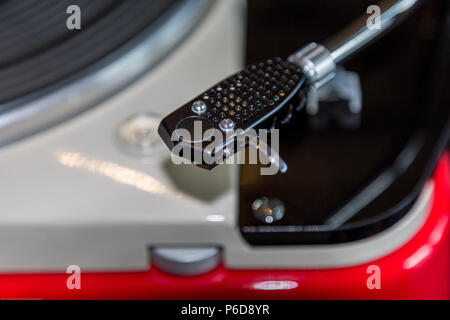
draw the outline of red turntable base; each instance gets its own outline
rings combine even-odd
[[[205,299],[383,299],[450,299],[450,279],[448,271],[450,267],[450,245],[449,230],[450,208],[450,153],[446,152],[441,158],[433,174],[434,189],[432,199],[432,208],[424,225],[410,241],[394,252],[380,259],[358,266],[337,269],[317,270],[227,270],[223,265],[204,275],[188,277],[171,276],[151,266],[148,272],[126,273],[122,272],[104,273],[81,273],[81,289],[68,289],[66,284],[70,274],[0,274],[0,297],[6,299],[171,299],[182,298]],[[367,283],[372,273],[371,264],[380,267],[380,288],[369,289]]]

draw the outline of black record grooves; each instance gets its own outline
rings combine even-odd
[[[10,0],[0,2],[0,113],[6,111],[4,103],[46,87],[68,78],[107,56],[115,50],[128,42],[154,23],[179,0],[142,1],[138,0],[30,0],[22,1]],[[78,5],[81,10],[81,30],[69,30],[66,25],[66,20],[69,16],[66,11],[70,5]]]

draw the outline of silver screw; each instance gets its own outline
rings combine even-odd
[[[259,220],[265,223],[270,224],[280,220],[284,217],[285,213],[285,207],[282,201],[276,198],[261,197],[263,198],[256,199],[252,204],[252,210],[255,217]]]
[[[223,119],[219,124],[220,129],[224,131],[230,130],[234,129],[235,125],[234,121],[230,119]]]
[[[206,104],[202,101],[200,100],[193,102],[191,109],[194,113],[199,114],[199,115],[205,112],[207,108]]]

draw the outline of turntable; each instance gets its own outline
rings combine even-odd
[[[169,0],[153,1],[69,1],[4,2],[0,8],[0,116],[0,182],[2,193],[0,204],[0,296],[12,298],[440,298],[449,298],[449,270],[450,156],[448,152],[450,96],[446,88],[449,83],[450,9],[444,1],[381,1],[381,29],[365,27],[366,15],[347,29],[348,22],[365,13],[370,1],[349,1],[344,6],[334,1],[229,1]],[[177,127],[194,131],[193,119],[225,132],[237,128],[279,129],[279,149],[264,154],[277,168],[276,174],[262,175],[265,164],[178,164],[173,162],[171,136]],[[249,154],[253,146],[264,152],[262,144],[253,144],[249,139],[238,149],[235,140],[224,140],[220,160]],[[76,3],[83,13],[81,30],[66,29],[66,7]],[[81,287],[67,285],[73,270],[78,270]],[[373,273],[381,272],[381,286],[369,283]],[[205,147],[191,149],[205,154]],[[197,141],[188,140],[189,149]]]

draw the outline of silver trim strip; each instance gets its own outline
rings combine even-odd
[[[30,102],[25,102],[19,107],[6,112],[0,115],[0,146],[5,145],[46,129],[93,107],[129,84],[158,63],[190,33],[215,2],[208,0],[185,0],[182,4],[172,10],[173,12],[166,22],[157,30],[153,32],[140,44],[115,61],[105,67],[50,93],[36,92],[37,98]],[[6,103],[10,105],[18,105],[20,101],[16,100]],[[29,100],[33,94],[20,100]]]

